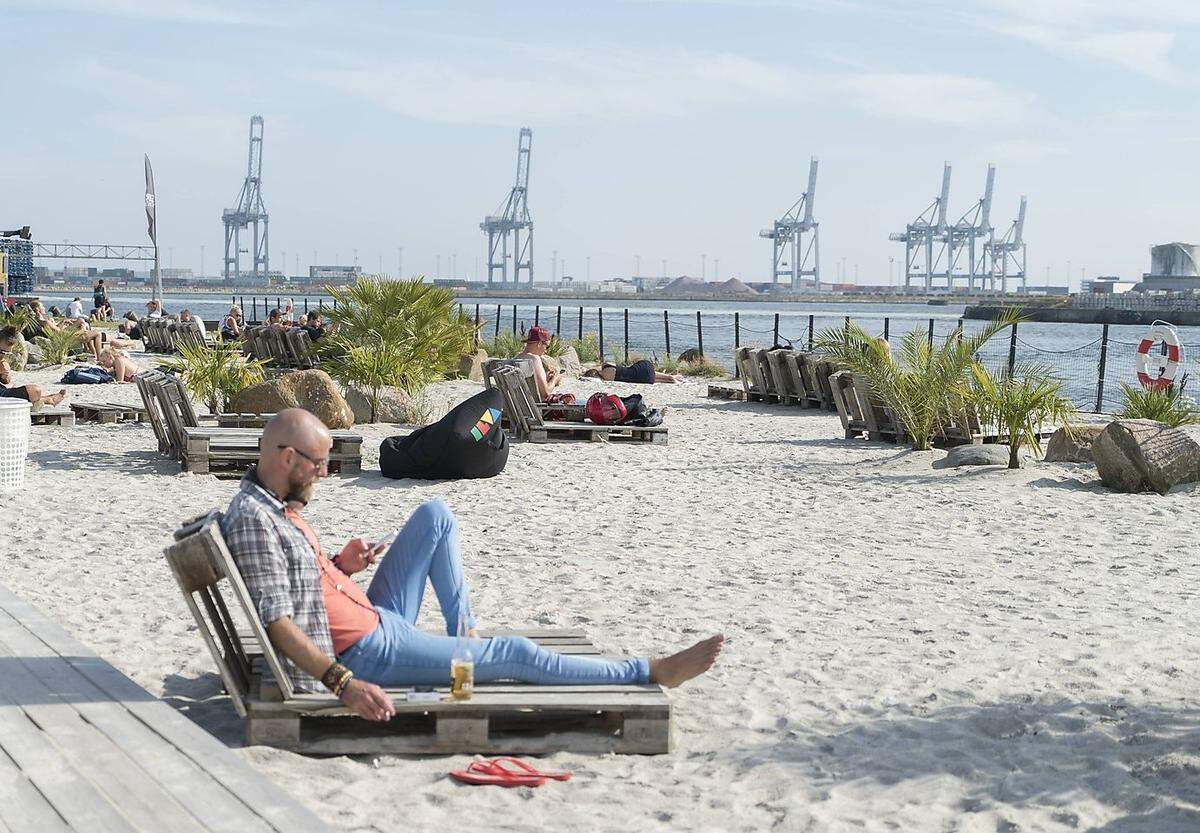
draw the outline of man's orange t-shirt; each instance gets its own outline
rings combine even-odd
[[[324,556],[314,531],[300,515],[289,508],[284,514],[306,537],[316,554],[334,649],[339,655],[380,626],[380,617],[363,590],[349,577]]]

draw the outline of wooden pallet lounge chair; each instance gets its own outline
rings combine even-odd
[[[95,402],[71,402],[70,407],[75,413],[78,422],[94,422],[104,424],[113,424],[127,422],[148,422],[149,416],[145,408],[119,403]]]
[[[834,403],[844,431],[845,438],[851,439],[866,433],[867,429],[861,411],[856,393],[854,389],[852,374],[848,371],[839,371],[832,374],[829,380]]]
[[[372,723],[356,717],[331,694],[297,692],[270,640],[219,528],[220,513],[214,511],[182,527],[164,553],[238,715],[245,719],[246,741],[311,754],[541,754],[565,750],[663,755],[671,750],[671,703],[658,685],[540,686],[517,683],[477,683],[469,700],[452,701],[448,687],[437,687],[438,701],[409,702],[407,689],[388,689],[397,715],[387,724]],[[566,653],[599,653],[580,631],[513,631]]]
[[[832,391],[829,381],[829,376],[838,369],[823,355],[816,353],[797,353],[797,360],[798,365],[804,377],[806,390],[810,398],[810,403],[815,401],[818,406],[830,411],[835,410]]]
[[[782,348],[760,351],[760,361],[765,359],[766,371],[765,375],[769,375],[771,387],[780,403],[786,405],[799,405],[801,400],[801,390],[797,390],[787,360],[793,353],[792,349]]]
[[[505,401],[505,411],[516,437],[535,443],[576,440],[599,442],[609,441],[644,442],[655,444],[668,444],[668,426],[641,427],[630,425],[597,425],[587,421],[545,420],[542,411],[563,408],[563,405],[538,405],[528,394],[518,369],[510,367],[501,367],[494,370],[495,382]]]
[[[856,377],[851,371],[841,370],[830,375],[829,380],[835,405],[847,439],[862,435],[869,439],[897,442],[904,438],[904,432],[892,415],[861,377]]]
[[[801,408],[820,407],[820,393],[809,389],[801,364],[800,355],[794,350],[787,350],[782,355],[784,369],[790,379],[791,386],[796,402]]]
[[[744,396],[746,401],[767,401],[767,393],[766,382],[762,375],[761,368],[757,359],[757,348],[745,347],[735,348],[734,355],[734,360],[742,380]]]
[[[56,425],[62,427],[73,427],[76,423],[75,412],[69,407],[59,405],[36,408],[30,411],[31,425]]]
[[[158,440],[160,452],[179,459],[183,471],[239,476],[259,458],[262,428],[209,427],[201,425],[185,389],[179,380],[161,372],[151,370],[138,374],[138,384]],[[346,475],[360,473],[362,435],[347,431],[331,431],[333,442],[328,464],[328,473]]]
[[[313,352],[313,343],[308,332],[300,328],[295,328],[283,332],[282,337],[289,352],[291,366],[302,369],[308,369],[319,366],[320,362]]]

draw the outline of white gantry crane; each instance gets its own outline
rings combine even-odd
[[[781,276],[788,277],[791,291],[795,292],[801,289],[803,278],[811,276],[814,290],[820,290],[819,247],[819,224],[813,218],[818,161],[814,156],[810,161],[808,188],[783,216],[774,222],[772,228],[760,231],[759,237],[772,240],[773,246],[771,284],[777,284]]]
[[[905,289],[911,289],[913,278],[921,279],[924,291],[931,291],[935,278],[943,278],[950,284],[950,254],[946,242],[949,230],[947,222],[948,200],[951,176],[951,164],[945,162],[941,190],[931,205],[906,226],[905,232],[888,235],[890,240],[905,243]]]
[[[950,230],[947,241],[950,257],[950,289],[959,278],[965,277],[969,293],[985,287],[988,271],[987,244],[994,236],[994,229],[989,222],[995,178],[995,166],[989,163],[983,197],[969,210],[963,214]],[[964,253],[966,258],[964,275],[962,260]],[[977,248],[977,239],[982,244]]]
[[[1018,214],[1016,219],[1000,239],[993,238],[986,245],[986,257],[991,290],[995,291],[997,281],[999,281],[1001,293],[1008,293],[1008,279],[1019,280],[1022,292],[1026,289],[1026,246],[1023,235],[1027,202],[1026,195],[1021,195]]]
[[[487,235],[487,280],[489,284],[493,283],[495,271],[499,270],[501,283],[508,283],[509,261],[512,260],[512,278],[514,283],[520,283],[522,269],[526,272],[530,285],[534,280],[532,246],[533,225],[527,203],[531,146],[531,128],[520,128],[518,149],[516,181],[506,200],[498,209],[496,214],[486,216],[480,227]]]
[[[241,230],[253,225],[253,242],[250,276],[265,282],[269,268],[268,215],[263,202],[261,190],[263,128],[263,116],[254,114],[250,120],[248,169],[246,177],[239,195],[237,207],[223,211],[222,216],[225,232],[224,278],[241,278],[240,263],[240,254],[245,251],[241,248],[240,239]],[[261,221],[261,236],[259,225]]]

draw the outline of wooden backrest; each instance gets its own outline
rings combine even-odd
[[[793,350],[788,350],[783,357],[784,365],[791,379],[791,385],[795,394],[799,399],[804,400],[810,399],[812,393],[808,388],[800,362],[800,355]]]
[[[239,715],[247,716],[246,701],[250,694],[252,660],[238,634],[238,624],[244,624],[255,637],[264,659],[285,699],[292,697],[295,692],[292,682],[272,644],[220,530],[221,512],[214,510],[188,523],[174,533],[175,542],[164,549],[164,555],[218,669]],[[223,591],[230,593],[236,603],[237,616],[232,615]]]
[[[793,386],[791,376],[785,363],[785,356],[792,354],[792,350],[784,348],[763,350],[772,379],[774,391],[780,396],[793,396],[797,393]]]
[[[743,383],[744,391],[748,394],[752,392],[762,393],[761,388],[758,387],[752,367],[751,354],[752,348],[746,347],[740,347],[734,349],[734,361]]]
[[[524,384],[521,372],[517,367],[497,367],[494,372],[495,382],[504,399],[506,412],[510,422],[516,430],[519,436],[527,436],[531,430],[542,425],[541,411],[530,398]]]
[[[844,430],[861,430],[864,426],[861,409],[854,388],[853,376],[847,371],[840,371],[831,375],[829,380],[833,402],[838,414]]]
[[[156,437],[160,453],[166,453],[172,450],[173,446],[171,438],[168,432],[161,404],[155,388],[155,379],[164,375],[160,370],[146,370],[137,374],[134,380]]]
[[[295,365],[302,368],[312,368],[315,363],[312,351],[313,344],[310,335],[305,329],[295,328],[286,331],[283,335]]]

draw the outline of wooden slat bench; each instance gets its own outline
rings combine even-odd
[[[63,427],[70,427],[76,424],[76,414],[71,408],[63,406],[52,406],[32,410],[30,416],[32,425],[57,425]]]
[[[523,383],[520,371],[512,367],[499,367],[494,370],[494,380],[504,399],[504,410],[515,435],[529,442],[540,443],[561,441],[622,442],[668,444],[668,428],[664,425],[645,427],[630,425],[599,425],[584,421],[550,421],[543,418],[543,410],[564,407],[557,405],[539,405],[534,403]]]
[[[70,407],[80,422],[95,422],[103,424],[111,424],[125,422],[143,422],[148,421],[149,417],[144,407],[114,403],[90,402],[71,402]]]
[[[159,833],[164,830],[181,833],[320,833],[330,829],[300,804],[189,719],[145,691],[12,592],[0,586],[0,656],[6,670],[0,677],[0,829],[17,833]]]
[[[164,553],[220,674],[235,709],[246,721],[247,742],[319,754],[447,754],[451,753],[536,754],[561,750],[653,754],[671,751],[671,703],[658,685],[538,686],[517,683],[477,684],[470,700],[453,701],[446,686],[436,687],[437,702],[409,701],[407,689],[389,689],[397,715],[385,725],[358,719],[332,695],[296,692],[271,644],[219,529],[220,513],[213,512],[181,528]],[[546,646],[585,654],[597,651],[581,631],[522,631]]]
[[[707,397],[727,400],[744,401],[747,399],[746,393],[743,387],[737,387],[726,384],[710,384],[707,388]]]

